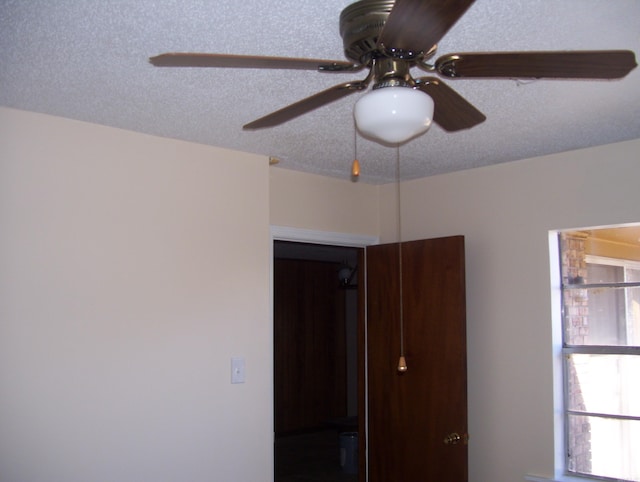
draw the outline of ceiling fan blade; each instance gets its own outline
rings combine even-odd
[[[440,80],[434,77],[423,77],[415,80],[418,88],[433,98],[434,102],[434,117],[433,121],[445,130],[451,132],[470,128],[485,121],[486,117],[477,109],[454,90],[449,87]]]
[[[378,40],[378,45],[382,44],[385,48],[406,51],[415,53],[426,52],[438,42],[475,1],[473,0],[397,0],[386,21]]]
[[[368,83],[367,81],[356,81],[337,85],[313,95],[265,116],[243,126],[243,130],[251,130],[276,126],[334,101],[342,98],[354,92],[365,89]]]
[[[436,68],[442,75],[452,77],[477,77],[536,78],[611,79],[622,78],[637,66],[634,53],[627,50],[612,50],[610,51],[577,51],[555,52],[506,52],[484,53],[459,53],[447,55],[439,58],[436,62]]]
[[[207,67],[230,68],[277,69],[308,70],[344,71],[360,70],[361,66],[344,61],[316,59],[259,56],[200,53],[165,53],[149,58],[149,62],[155,66],[162,67]]]

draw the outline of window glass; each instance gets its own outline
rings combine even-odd
[[[627,355],[570,354],[567,358],[569,369],[576,375],[568,378],[568,386],[569,392],[580,396],[569,397],[568,404],[569,410],[611,415],[623,415],[640,417],[640,381],[636,378],[640,372],[640,357]]]
[[[636,481],[640,480],[637,475],[640,468],[640,459],[637,454],[633,452],[633,447],[637,447],[640,442],[640,421],[634,420],[606,419],[606,418],[575,415],[569,415],[569,425],[577,427],[589,427],[589,431],[571,431],[569,435],[569,447],[587,447],[583,453],[570,454],[568,471],[582,474],[613,478],[620,481]]]

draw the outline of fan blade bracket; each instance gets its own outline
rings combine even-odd
[[[318,65],[317,70],[320,72],[357,72],[365,68],[365,66],[360,64],[348,64],[340,62],[333,62],[328,64],[322,64]]]
[[[461,56],[454,54],[439,58],[435,67],[435,68],[441,75],[452,78],[460,77],[459,76],[456,70],[456,63],[460,58]]]

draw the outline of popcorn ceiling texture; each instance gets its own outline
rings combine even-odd
[[[344,60],[338,27],[339,15],[350,0],[301,1],[297,0],[190,1],[166,0],[5,0],[0,3],[0,105],[64,117],[156,135],[277,157],[281,167],[347,179],[354,154],[353,105],[361,94],[356,93],[275,128],[243,133],[241,125],[335,84],[364,78],[365,73],[330,73],[243,69],[163,69],[150,66],[148,57],[168,51],[187,51],[336,59]],[[424,135],[400,147],[402,179],[417,178],[640,137],[640,68],[620,81],[590,81],[444,80],[485,114],[488,120],[471,130],[448,134],[435,125]],[[524,3],[507,0],[478,0],[439,44],[438,55],[462,51],[630,49],[640,54],[640,3],[636,0],[532,0]],[[357,154],[362,166],[361,182],[382,183],[394,181],[396,150],[358,137]]]

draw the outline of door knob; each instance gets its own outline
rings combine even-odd
[[[449,445],[455,445],[461,442],[461,441],[466,445],[468,442],[469,437],[467,433],[462,436],[455,432],[452,433],[448,434],[444,439],[444,444]]]
[[[454,432],[455,433],[448,434],[444,439],[444,443],[448,445],[454,445],[459,443],[461,439],[460,435],[459,434]]]

